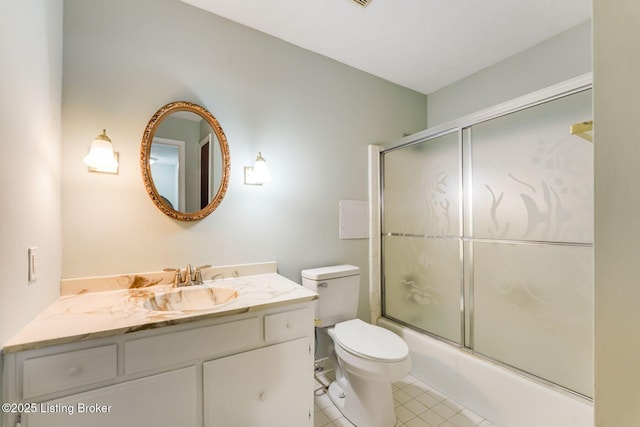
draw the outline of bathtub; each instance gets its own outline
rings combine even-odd
[[[377,324],[400,335],[408,344],[412,360],[412,376],[447,395],[454,400],[489,420],[499,427],[594,427],[593,402],[549,387],[525,376],[426,335],[415,331],[384,318],[379,318]]]

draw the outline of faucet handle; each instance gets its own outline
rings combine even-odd
[[[175,272],[174,278],[173,281],[173,287],[177,287],[181,284],[183,280],[182,279],[181,270],[178,268],[164,268],[163,271],[168,272]]]
[[[209,264],[205,265],[204,265],[196,267],[195,272],[194,271],[195,276],[194,280],[196,284],[202,284],[203,282],[202,271],[200,271],[204,268],[209,268],[212,266]]]

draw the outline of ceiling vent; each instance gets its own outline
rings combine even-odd
[[[363,7],[365,7],[372,1],[370,0],[352,0],[356,3]]]

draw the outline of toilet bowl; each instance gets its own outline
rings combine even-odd
[[[329,385],[329,398],[348,420],[358,427],[392,427],[396,423],[391,384],[408,376],[411,366],[407,344],[399,337],[388,330],[355,319],[339,323],[327,330],[332,346],[329,357],[334,367],[336,380]]]
[[[348,420],[357,427],[393,427],[396,421],[391,384],[404,378],[409,374],[411,367],[408,346],[399,336],[390,331],[356,318],[359,288],[359,268],[351,265],[342,265],[302,271],[303,285],[320,294],[315,306],[317,322],[329,335],[327,354],[335,370],[335,379],[328,388],[329,397],[335,405]]]

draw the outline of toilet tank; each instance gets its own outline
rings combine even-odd
[[[319,294],[319,299],[314,302],[315,308],[316,326],[327,327],[346,320],[356,319],[357,315],[360,280],[360,269],[350,264],[302,270],[302,282],[303,286],[310,289]]]

